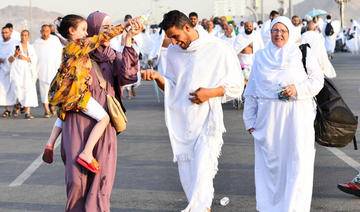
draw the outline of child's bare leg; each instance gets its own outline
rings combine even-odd
[[[55,123],[49,138],[47,144],[47,146],[49,146],[53,147],[55,144],[56,140],[62,131],[62,121],[58,118]]]
[[[80,154],[79,157],[85,161],[89,163],[94,159],[93,152],[93,150],[98,141],[103,134],[106,128],[110,121],[110,117],[109,116],[104,109],[96,100],[91,97],[86,107],[86,110],[83,111],[85,114],[94,119],[98,121],[97,122],[96,124],[93,128],[88,138],[85,146],[83,150]]]
[[[85,146],[83,150],[80,154],[79,157],[83,159],[89,163],[94,159],[93,152],[93,150],[98,141],[102,135],[104,133],[105,129],[109,123],[110,119],[108,115],[106,114],[104,118],[97,122],[97,123],[92,130],[89,136]]]

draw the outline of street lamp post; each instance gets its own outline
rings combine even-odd
[[[291,19],[294,14],[293,11],[293,4],[292,0],[289,0],[289,18]]]
[[[265,20],[264,11],[264,0],[261,0],[261,19],[264,23],[265,21],[264,18]]]
[[[335,0],[335,2],[339,4],[340,8],[340,14],[341,24],[341,28],[345,27],[344,26],[344,4],[350,2],[350,0]]]
[[[29,17],[30,15],[29,20],[29,29],[27,30],[30,30],[32,25],[32,0],[29,0]]]

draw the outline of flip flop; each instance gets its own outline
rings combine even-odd
[[[348,182],[347,184],[339,184],[337,185],[338,189],[339,189],[344,192],[350,194],[360,197],[360,185],[356,185],[356,184],[352,182]]]
[[[44,150],[42,158],[44,162],[49,163],[49,164],[53,162],[53,147],[49,145],[47,145]]]
[[[92,163],[89,163],[83,159],[79,157],[78,156],[77,161],[78,163],[90,171],[96,174],[96,173],[100,173],[101,169],[100,171],[99,165],[96,159],[95,158],[90,162]]]

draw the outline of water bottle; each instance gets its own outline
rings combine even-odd
[[[223,197],[220,201],[220,205],[225,206],[230,203],[228,202],[230,201],[228,197]]]

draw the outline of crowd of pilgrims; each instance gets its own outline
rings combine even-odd
[[[53,148],[57,137],[62,133],[62,154],[65,166],[68,191],[67,211],[81,211],[85,208],[102,205],[108,211],[110,207],[109,201],[116,164],[116,132],[109,122],[109,117],[105,109],[105,94],[116,95],[116,89],[123,86],[128,100],[136,95],[136,87],[140,85],[140,79],[155,81],[164,94],[165,118],[174,155],[173,161],[178,163],[180,179],[188,199],[189,204],[184,211],[210,211],[214,190],[212,181],[217,171],[218,160],[223,142],[222,135],[225,131],[221,104],[237,97],[241,102],[243,94],[245,101],[243,117],[246,130],[254,136],[255,150],[255,174],[257,210],[262,211],[310,211],[313,177],[313,167],[315,155],[313,125],[315,114],[313,98],[322,88],[324,76],[334,78],[336,73],[330,61],[334,56],[335,49],[359,54],[359,26],[355,19],[347,30],[341,29],[340,22],[327,15],[325,21],[316,16],[309,20],[303,20],[294,15],[291,20],[272,10],[266,22],[243,21],[238,25],[228,16],[199,20],[196,13],[192,12],[187,16],[175,10],[164,15],[161,26],[152,25],[145,31],[139,17],[134,19],[129,15],[125,15],[124,26],[113,26],[110,18],[104,12],[91,13],[86,20],[80,16],[69,15],[56,20],[54,24],[42,25],[40,30],[41,36],[30,45],[30,33],[27,29],[17,33],[10,23],[3,27],[0,43],[0,106],[6,106],[2,117],[15,117],[24,112],[26,119],[34,119],[29,107],[38,107],[37,79],[41,102],[44,108],[44,117],[58,116],[43,155],[43,161],[53,163]],[[309,44],[311,50],[307,56],[305,66],[302,62],[299,44]],[[88,179],[88,173],[78,169],[78,163],[97,175],[88,182],[79,178]],[[282,101],[275,85],[283,88],[291,101]],[[88,198],[83,198],[81,188],[87,188],[86,183],[92,184]],[[175,37],[179,31],[188,35],[188,40]],[[183,28],[176,28],[173,19],[184,23]],[[100,175],[113,176],[107,184]],[[99,193],[97,186],[102,187],[104,195],[92,195]],[[205,89],[206,99],[201,99]],[[102,86],[101,78],[107,83]],[[98,141],[100,148],[94,148]],[[278,85],[278,81],[288,84]],[[79,187],[75,182],[85,185]],[[303,65],[308,70],[305,74]],[[189,99],[193,104],[183,99]],[[195,85],[198,89],[193,91]]]
[[[36,81],[39,80],[40,99],[45,111],[43,117],[48,118],[56,114],[55,107],[48,104],[48,90],[51,82],[57,71],[61,61],[62,48],[68,43],[56,30],[56,24],[43,25],[40,30],[41,36],[35,40],[33,44],[29,44],[30,34],[29,30],[24,30],[20,33],[13,29],[13,25],[9,23],[2,28],[2,38],[0,42],[0,68],[4,71],[0,71],[0,105],[6,107],[1,117],[17,117],[20,112],[25,114],[25,118],[30,119],[35,118],[30,112],[30,107],[38,107],[38,98],[36,88]],[[337,76],[329,61],[333,56],[334,51],[349,51],[354,54],[360,54],[360,26],[356,20],[351,19],[351,27],[341,29],[339,20],[332,20],[329,14],[325,21],[318,16],[311,19],[301,19],[297,16],[292,16],[292,22],[296,30],[297,43],[308,43],[318,54],[318,60],[326,76],[331,78]],[[256,51],[265,47],[270,41],[270,22],[280,14],[276,11],[271,11],[268,21],[262,22],[242,21],[238,24],[227,16],[199,20],[197,13],[191,12],[188,17],[196,30],[205,31],[209,34],[229,42],[237,53],[246,82],[250,73]],[[133,47],[140,56],[140,68],[155,68],[162,76],[166,70],[166,62],[167,47],[171,44],[171,40],[167,37],[158,25],[154,24],[133,38]],[[124,36],[120,35],[111,40],[110,45],[115,50],[121,52],[124,46]],[[131,100],[131,96],[136,96],[136,89],[140,84],[140,76],[138,82],[131,85],[125,86],[126,98]],[[327,23],[331,23],[334,33],[330,36],[325,35],[325,30]],[[132,18],[131,15],[125,15],[124,22]],[[11,113],[11,105],[13,108]]]

